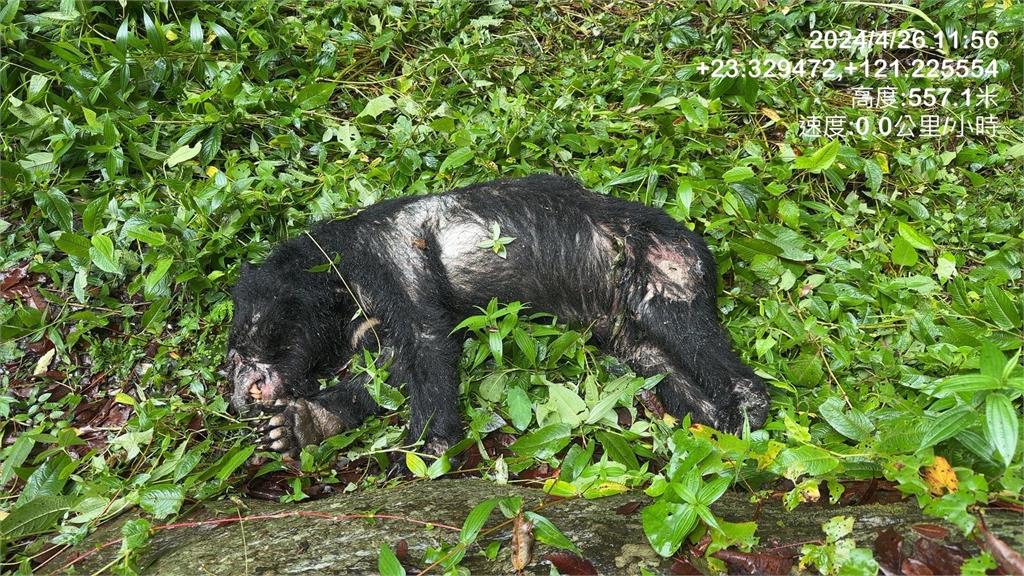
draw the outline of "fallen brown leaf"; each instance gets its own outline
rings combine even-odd
[[[520,573],[532,560],[532,549],[534,541],[533,528],[533,523],[525,519],[524,515],[521,513],[514,518],[511,540],[511,561],[513,569]]]
[[[903,540],[902,536],[897,532],[891,528],[886,528],[878,533],[874,545],[874,555],[882,571],[886,574],[899,574],[903,561],[901,548]]]
[[[771,575],[782,574],[789,574],[793,564],[793,559],[786,557],[769,554],[755,553],[748,553],[726,549],[715,552],[713,556],[725,562],[730,569],[729,573],[752,574],[767,574]]]
[[[547,554],[542,559],[550,563],[557,569],[559,573],[568,576],[597,576],[598,572],[591,562],[580,556],[572,553],[559,551]]]
[[[1002,570],[1008,574],[1024,574],[1024,557],[1018,552],[1011,547],[1004,541],[990,532],[986,527],[983,518],[979,523],[978,529],[981,536],[981,544],[992,556],[996,561]]]

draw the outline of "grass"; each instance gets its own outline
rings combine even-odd
[[[576,332],[518,303],[494,303],[471,320],[463,365],[468,441],[463,447],[477,473],[503,480],[548,467],[547,489],[570,496],[643,489],[656,500],[643,513],[647,535],[658,553],[673,555],[691,530],[708,531],[723,545],[752,545],[752,527],[717,521],[705,507],[724,490],[784,489],[789,507],[839,494],[850,479],[885,479],[967,534],[977,529],[976,510],[997,499],[1021,504],[1021,325],[1024,126],[1021,121],[1021,5],[999,2],[976,6],[966,18],[958,2],[927,2],[919,8],[945,32],[997,31],[1000,46],[953,50],[955,57],[998,61],[986,80],[899,80],[899,87],[995,90],[988,112],[1001,120],[996,135],[806,138],[798,122],[811,114],[893,119],[903,111],[918,119],[927,111],[906,106],[868,111],[851,108],[848,85],[808,76],[791,80],[709,78],[696,65],[722,57],[846,58],[848,54],[808,47],[809,29],[933,29],[913,11],[840,3],[798,4],[783,10],[735,0],[665,4],[566,2],[511,7],[508,3],[246,2],[172,3],[0,2],[0,438],[0,552],[4,569],[27,572],[129,507],[144,513],[122,548],[129,559],[153,527],[205,500],[244,493],[294,500],[318,496],[327,485],[378,490],[389,453],[398,452],[423,477],[444,474],[401,443],[405,398],[378,378],[373,393],[398,416],[377,419],[304,453],[297,471],[275,459],[254,466],[250,426],[227,415],[218,377],[231,310],[228,292],[242,262],[260,260],[275,242],[300,234],[313,222],[388,198],[433,192],[500,177],[552,171],[574,175],[592,189],[660,207],[706,236],[719,262],[723,317],[740,353],[772,386],[772,417],[766,429],[738,438],[666,419],[640,398],[654,382],[624,374]],[[878,569],[868,553],[810,549],[806,561],[822,571]],[[871,57],[909,59],[914,53],[875,47]],[[517,438],[507,451],[493,449],[497,433]],[[942,113],[977,114],[959,100]],[[992,563],[986,552],[971,562],[976,569]]]

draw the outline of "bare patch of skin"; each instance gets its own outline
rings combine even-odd
[[[275,407],[281,408],[281,412],[268,420],[266,424],[259,429],[263,436],[260,448],[281,453],[294,459],[305,445],[318,444],[327,438],[343,431],[345,426],[341,419],[319,404],[302,398],[291,400],[279,400],[274,403]]]
[[[229,354],[229,371],[233,385],[233,390],[230,401],[233,408],[239,413],[244,413],[251,404],[270,405],[284,395],[284,387],[280,376],[271,364],[254,359],[243,358],[237,351],[232,350]]]
[[[369,318],[360,323],[353,332],[350,341],[351,346],[354,348],[358,347],[359,343],[366,334],[373,331],[376,327],[380,325],[380,320],[376,318]]]
[[[699,260],[681,253],[678,248],[671,247],[658,243],[649,249],[646,258],[653,268],[648,284],[648,290],[645,296],[645,300],[649,300],[657,295],[672,300],[690,302],[696,297],[703,275]]]

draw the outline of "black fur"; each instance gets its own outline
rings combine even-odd
[[[390,383],[405,384],[411,405],[410,438],[425,438],[436,452],[463,438],[458,406],[458,362],[462,338],[448,336],[454,325],[496,296],[501,301],[521,300],[572,325],[591,326],[597,345],[631,365],[640,374],[666,373],[657,391],[666,409],[677,417],[692,413],[694,421],[730,431],[739,431],[746,416],[754,429],[765,421],[769,401],[763,382],[733,354],[716,312],[716,263],[702,239],[657,209],[589,192],[570,179],[543,175],[486,183],[435,196],[401,198],[376,204],[348,219],[327,222],[277,248],[262,266],[245,268],[234,290],[235,315],[229,343],[234,407],[242,412],[254,403],[250,392],[286,413],[269,421],[267,446],[291,453],[329,433],[357,425],[376,408],[360,379],[349,379],[320,392],[316,380],[332,373],[361,348],[383,346],[393,353]],[[478,244],[487,240],[495,223],[503,236],[513,237],[504,259]],[[331,423],[303,433],[297,423],[313,406]],[[338,272],[309,270],[329,260],[335,258]]]

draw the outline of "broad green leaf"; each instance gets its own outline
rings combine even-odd
[[[379,550],[378,563],[378,570],[381,576],[406,576],[406,571],[399,561],[396,555],[386,543],[382,543]]]
[[[79,258],[85,259],[89,259],[89,251],[92,245],[89,239],[74,233],[68,232],[64,232],[56,239],[55,243],[58,248],[69,255]]]
[[[663,557],[672,556],[679,548],[684,538],[696,527],[697,519],[697,514],[692,505],[672,502],[662,498],[642,510],[642,525],[649,542],[656,553]]]
[[[788,448],[782,451],[774,462],[772,466],[787,478],[794,481],[804,474],[812,476],[820,476],[831,471],[839,465],[839,460],[824,449],[811,445],[804,445],[793,448]]]
[[[440,172],[448,172],[465,164],[474,157],[474,151],[468,147],[463,147],[454,151],[445,158],[440,167]]]
[[[147,275],[144,282],[144,291],[148,294],[152,294],[160,284],[166,275],[174,260],[169,257],[159,259],[153,268]]]
[[[173,167],[181,163],[192,159],[198,155],[202,147],[201,143],[197,143],[191,146],[184,145],[175,150],[166,160],[165,163],[168,167]]]
[[[555,454],[569,442],[571,429],[569,425],[562,423],[558,423],[545,426],[521,437],[509,446],[510,450],[524,456],[530,456],[540,459],[545,459]]]
[[[199,20],[198,14],[193,16],[193,18],[190,23],[189,30],[189,42],[193,49],[198,52],[202,50],[204,42],[204,37],[200,20]]]
[[[899,236],[916,249],[931,252],[935,247],[931,239],[917,230],[913,227],[902,221],[898,223]]]
[[[532,367],[536,365],[537,354],[534,340],[521,328],[517,326],[513,329],[512,335],[515,342],[520,351],[525,355],[528,362],[528,366]]]
[[[152,527],[150,522],[143,518],[138,518],[127,521],[122,527],[121,531],[122,537],[121,552],[124,553],[141,548],[149,539]]]
[[[422,478],[426,477],[427,473],[427,467],[423,459],[413,452],[405,452],[405,465],[414,476]]]
[[[865,181],[870,191],[878,191],[880,188],[883,176],[881,168],[877,162],[872,159],[864,159],[863,171],[865,176]]]
[[[145,243],[151,246],[163,246],[166,242],[166,237],[162,232],[154,231],[143,225],[144,226],[136,226],[129,228],[125,231],[126,235],[131,238]]]
[[[1005,395],[998,393],[991,393],[986,398],[985,406],[986,422],[986,435],[991,446],[1000,456],[1004,466],[1009,466],[1016,452],[1019,433],[1019,425],[1021,416],[1019,410],[1015,410],[1011,402]]]
[[[912,245],[901,236],[897,236],[893,241],[893,247],[890,257],[892,262],[896,265],[910,267],[916,265],[919,259],[917,252]]]
[[[518,386],[509,386],[505,402],[506,408],[511,422],[515,428],[521,431],[526,430],[533,418],[533,408],[529,398],[525,390]]]
[[[719,476],[699,488],[696,495],[696,500],[701,504],[708,506],[717,501],[725,492],[731,484],[732,479],[725,476]]]
[[[230,50],[236,50],[237,45],[234,39],[228,30],[216,22],[210,21],[208,25],[224,48]]]
[[[158,519],[163,519],[178,512],[184,498],[184,489],[181,485],[169,484],[159,484],[142,489],[139,494],[139,504],[141,508]]]
[[[375,119],[382,113],[395,108],[395,104],[389,96],[385,95],[381,95],[368,101],[366,105],[363,109],[357,116],[358,117],[368,116]]]
[[[560,531],[549,519],[534,512],[526,511],[524,515],[534,526],[533,532],[534,536],[537,541],[557,548],[569,550],[575,553],[580,553],[579,548]]]
[[[220,459],[221,464],[215,476],[220,480],[225,480],[239,467],[246,462],[255,450],[255,446],[252,445],[240,448],[238,447],[233,448],[230,452]]]
[[[722,177],[725,183],[735,183],[754,178],[755,174],[751,168],[747,166],[736,166],[723,173]]]
[[[946,377],[934,385],[934,390],[933,394],[938,397],[943,397],[957,393],[964,393],[991,390],[998,390],[1004,387],[1000,380],[992,376],[983,374],[963,374]]]
[[[819,173],[829,168],[834,162],[836,158],[841,144],[837,140],[831,142],[820,148],[810,155],[799,156],[794,159],[794,166],[799,169],[803,169],[815,173]]]
[[[586,402],[575,392],[566,386],[559,384],[552,384],[548,386],[549,401],[548,402],[548,408],[554,411],[558,416],[560,421],[568,425],[572,428],[579,426],[586,414],[587,408]]]
[[[500,498],[491,498],[482,501],[475,506],[466,517],[461,530],[459,539],[461,543],[467,545],[474,542],[492,511],[499,503]]]
[[[2,473],[0,473],[0,486],[6,485],[9,480],[14,477],[15,469],[21,466],[31,452],[35,444],[35,439],[28,434],[22,434],[15,441],[2,464]]]
[[[51,529],[62,516],[74,506],[79,498],[72,496],[42,496],[31,500],[12,510],[0,523],[0,535],[6,540],[10,541],[45,532]]]
[[[991,319],[1002,328],[1008,330],[1019,330],[1021,326],[1021,315],[1018,308],[1008,294],[1003,290],[994,286],[986,286],[984,294],[984,303]]]
[[[91,242],[92,246],[89,251],[90,257],[93,263],[100,269],[106,272],[117,274],[121,274],[121,267],[119,261],[119,256],[115,251],[113,243],[111,239],[105,235],[101,234],[96,234],[92,236]]]
[[[869,439],[874,431],[874,427],[869,419],[861,411],[854,409],[846,410],[843,401],[836,397],[831,397],[819,406],[819,411],[823,418],[839,433],[853,440],[862,441]]]
[[[57,453],[48,458],[45,462],[34,470],[25,483],[15,504],[15,508],[37,497],[48,496],[56,496],[60,495],[68,479],[77,466],[76,462],[72,461],[70,457],[62,453]]]
[[[67,197],[63,192],[55,187],[50,187],[44,190],[37,190],[34,195],[37,204],[49,220],[56,225],[63,231],[68,232],[72,231],[72,209]]]
[[[332,83],[313,83],[303,87],[294,98],[294,103],[301,108],[305,110],[309,110],[322,107],[328,103],[335,90],[336,85]]]
[[[150,16],[147,11],[143,10],[143,18],[146,35],[152,49],[159,54],[164,54],[166,51],[166,46],[164,34],[159,22],[155,22]]]
[[[918,450],[922,450],[935,445],[954,436],[974,423],[976,416],[973,410],[966,406],[961,406],[932,417],[925,425],[925,431]]]
[[[596,437],[601,444],[609,458],[626,466],[627,470],[636,470],[641,467],[632,448],[622,435],[608,431],[598,431]]]

